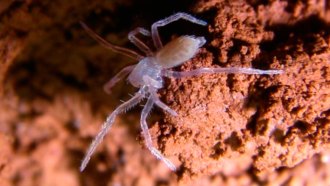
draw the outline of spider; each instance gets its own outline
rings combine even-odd
[[[187,13],[180,12],[153,23],[151,27],[151,32],[143,28],[139,27],[132,31],[128,35],[128,39],[140,49],[146,56],[142,56],[134,51],[111,44],[92,31],[85,23],[79,22],[89,35],[106,48],[125,55],[139,61],[137,64],[128,66],[123,69],[104,85],[104,89],[107,93],[111,93],[111,88],[119,81],[123,78],[128,75],[128,81],[135,87],[139,89],[132,98],[118,106],[107,118],[99,132],[91,144],[80,166],[80,171],[84,170],[97,146],[99,145],[113,124],[117,115],[124,112],[136,105],[146,97],[147,101],[142,111],[140,123],[146,146],[155,157],[165,163],[168,168],[175,171],[177,167],[153,146],[151,136],[149,132],[146,120],[149,113],[154,105],[156,105],[170,114],[174,116],[178,116],[177,112],[168,106],[160,100],[157,94],[157,90],[164,87],[163,77],[174,78],[179,78],[195,76],[204,74],[225,73],[260,74],[267,74],[269,75],[282,73],[282,70],[263,70],[251,68],[241,68],[237,67],[221,68],[201,68],[186,72],[173,71],[169,69],[180,65],[193,57],[206,42],[205,37],[198,37],[190,35],[184,35],[174,39],[165,45],[163,45],[159,35],[158,28],[164,26],[181,19],[203,26],[208,25],[205,21],[198,19]],[[153,51],[135,35],[140,34],[151,38],[157,51]]]

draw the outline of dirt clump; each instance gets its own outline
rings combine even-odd
[[[66,2],[29,0],[25,1],[0,1],[0,178],[0,186],[19,185],[30,186],[83,185],[297,185],[330,185],[329,165],[330,89],[330,8],[326,0],[294,1],[279,1],[239,0],[231,1],[213,0],[199,1],[189,4],[185,1],[173,4],[164,1],[157,5],[152,1],[94,1],[88,3],[76,0]],[[207,42],[196,56],[174,70],[187,71],[203,67],[251,67],[261,69],[282,69],[285,73],[278,75],[214,74],[182,79],[166,79],[166,87],[159,91],[160,98],[180,114],[176,118],[156,109],[149,122],[154,144],[179,167],[178,173],[171,172],[145,149],[139,127],[140,107],[122,117],[117,118],[116,123],[93,156],[85,172],[79,173],[79,165],[89,144],[98,131],[105,118],[121,101],[129,98],[128,94],[136,91],[123,83],[115,87],[111,95],[107,95],[102,89],[104,83],[123,67],[134,61],[108,51],[90,38],[78,23],[82,20],[103,37],[115,44],[131,47],[126,40],[126,34],[136,26],[148,27],[155,21],[173,14],[173,10],[189,12],[208,22],[207,29],[183,22],[176,23],[160,30],[164,43],[181,34],[206,36]]]

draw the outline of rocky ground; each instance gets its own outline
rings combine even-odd
[[[20,185],[24,186],[133,185],[311,185],[330,185],[330,6],[327,0],[282,1],[237,0],[233,1],[213,0],[185,1],[164,1],[100,0],[88,2],[79,0],[61,1],[22,0],[18,1],[1,0],[0,8],[0,186]],[[208,26],[204,27],[180,21],[160,30],[164,43],[182,34],[203,36],[208,40],[196,56],[175,70],[186,71],[203,67],[252,67],[262,69],[281,69],[285,72],[280,75],[213,74],[190,78],[166,79],[165,88],[159,91],[159,95],[164,102],[179,113],[178,118],[168,115],[158,108],[154,110],[148,122],[154,143],[179,169],[175,174],[152,156],[144,146],[139,126],[141,105],[117,119],[115,124],[95,153],[85,171],[80,174],[79,166],[88,146],[108,114],[112,112],[123,100],[127,100],[136,90],[124,81],[116,86],[110,96],[103,91],[103,85],[123,67],[136,61],[107,50],[91,38],[78,23],[83,21],[104,38],[118,45],[136,50],[127,40],[127,33],[139,25],[149,29],[151,24],[178,11],[188,12],[208,22]],[[148,38],[142,37],[146,43],[151,44]]]

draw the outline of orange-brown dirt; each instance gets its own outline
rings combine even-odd
[[[60,1],[23,0],[19,1],[1,0],[0,5],[0,186],[18,185],[22,186],[135,185],[139,186],[166,185],[330,185],[330,6],[327,0],[284,1],[276,0],[265,1],[253,0],[240,1],[204,0],[189,2],[143,0],[85,1],[78,0]],[[179,11],[189,12],[208,22],[208,27],[204,28],[182,21],[160,29],[164,43],[181,34],[204,35],[208,41],[196,56],[175,70],[186,71],[202,67],[252,67],[262,69],[281,69],[285,72],[280,75],[263,75],[217,74],[178,79],[166,79],[166,86],[158,92],[162,100],[179,113],[178,118],[168,115],[159,109],[155,109],[149,122],[154,144],[180,169],[175,173],[154,158],[144,146],[139,126],[140,106],[118,117],[113,127],[92,158],[85,172],[79,173],[79,165],[88,146],[108,114],[135,91],[124,82],[115,87],[111,95],[107,95],[102,88],[104,83],[125,66],[135,62],[103,48],[88,36],[78,23],[82,20],[103,37],[115,44],[135,49],[126,39],[127,33],[139,25],[150,29],[151,23]],[[149,43],[148,38],[142,38]]]

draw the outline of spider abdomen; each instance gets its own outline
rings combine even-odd
[[[190,59],[195,55],[200,47],[206,42],[204,38],[205,37],[184,36],[180,36],[167,44],[159,51],[156,53],[156,57],[157,63],[165,69],[170,68],[177,66]]]

